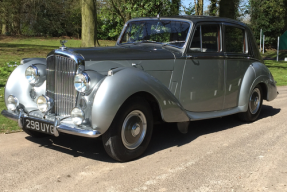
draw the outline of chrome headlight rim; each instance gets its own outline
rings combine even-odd
[[[39,71],[37,67],[33,65],[30,65],[30,66],[26,68],[25,72],[25,76],[28,81],[30,85],[34,86],[39,82],[40,78],[40,76]],[[30,67],[31,68],[34,70],[35,74],[34,78],[28,78],[27,71]]]
[[[82,109],[81,109],[77,107],[76,107],[74,108],[73,108],[71,112],[71,116],[70,116],[72,120],[72,122],[76,125],[81,125],[83,122],[85,118],[85,114]]]
[[[41,96],[39,96],[36,101],[37,106],[39,110],[43,113],[45,113],[50,110],[53,104],[53,103],[52,99],[47,96],[43,95]],[[38,106],[41,104],[43,106]],[[40,103],[41,102],[43,103]]]
[[[89,91],[90,85],[90,78],[88,74],[84,72],[80,73],[79,73],[75,75],[74,80],[74,87],[76,90],[77,91],[81,93],[85,93]],[[76,81],[78,80],[81,80],[81,82]]]
[[[13,95],[9,95],[7,99],[7,109],[12,111],[16,111],[16,110],[19,105],[19,99]]]

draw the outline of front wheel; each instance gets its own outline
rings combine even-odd
[[[240,113],[238,115],[239,119],[246,122],[251,122],[255,121],[258,117],[261,111],[263,100],[262,94],[262,90],[260,85],[257,85],[252,91],[249,100],[248,105],[248,109],[246,112]]]
[[[109,156],[116,160],[121,161],[129,161],[134,159],[140,156],[146,149],[150,141],[153,129],[153,120],[152,111],[149,104],[145,99],[138,97],[130,99],[124,103],[117,113],[111,125],[105,134],[104,132],[102,141],[105,149]]]

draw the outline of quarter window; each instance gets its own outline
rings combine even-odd
[[[202,25],[197,27],[193,37],[192,42],[190,48],[191,51],[196,52],[219,52],[220,50],[220,26],[216,24],[212,24],[208,25]]]
[[[245,33],[244,29],[239,28],[232,26],[225,26],[225,44],[226,52],[241,53],[245,53],[246,51]]]

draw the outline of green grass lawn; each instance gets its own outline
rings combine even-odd
[[[277,83],[276,85],[278,86],[282,86],[287,85],[287,62],[285,61],[279,61],[279,62],[272,60],[265,60],[264,64],[268,67],[272,74],[274,78]]]
[[[0,36],[0,112],[6,108],[4,100],[4,88],[8,77],[15,67],[8,67],[8,65],[19,65],[21,58],[30,58],[41,57],[45,58],[49,52],[60,47],[60,38],[22,38],[6,37]],[[282,61],[278,62],[271,60],[269,60],[264,62],[272,73],[276,81],[278,86],[287,85],[287,62]],[[4,117],[0,114],[0,133],[8,133],[20,130],[17,123]],[[73,39],[68,39],[68,41],[65,45],[68,47],[80,47],[81,41]],[[268,51],[261,56],[271,58],[276,58],[276,51]],[[100,46],[111,46],[115,45],[115,41],[108,41],[100,40]],[[280,51],[280,58],[282,59],[287,56],[287,52]]]
[[[262,58],[269,59],[271,59],[276,60],[277,56],[277,50],[273,49],[271,50],[266,50],[264,54],[262,52],[261,54]],[[279,60],[284,60],[285,57],[287,57],[287,50],[282,50],[280,51],[279,52]]]

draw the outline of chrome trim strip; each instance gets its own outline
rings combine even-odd
[[[18,117],[20,116],[16,115],[15,115],[11,113],[6,110],[4,110],[0,113],[5,117],[8,118],[14,121],[18,121]]]

